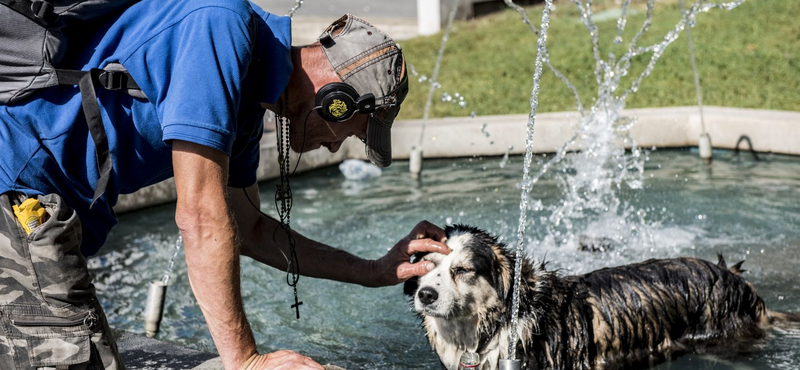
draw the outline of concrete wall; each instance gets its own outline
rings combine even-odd
[[[392,130],[393,158],[407,160],[411,148],[419,144],[423,126],[425,126],[422,143],[425,158],[452,158],[476,155],[487,156],[501,156],[511,147],[510,154],[524,154],[525,148],[527,115],[489,116],[434,119],[425,122],[418,120],[397,121]],[[800,112],[775,111],[716,107],[704,107],[705,123],[715,148],[733,149],[740,135],[749,135],[756,151],[800,155]],[[639,119],[630,132],[641,147],[678,147],[695,146],[702,129],[698,107],[628,109],[625,114]],[[580,115],[572,112],[538,113],[535,127],[534,148],[535,152],[554,152],[575,134]],[[141,190],[135,194],[121,196],[115,210],[119,213],[176,200],[174,183],[170,180]],[[348,139],[339,152],[331,154],[324,148],[303,154],[298,172],[340,163],[347,158],[365,159],[364,146],[359,140]],[[275,133],[265,133],[262,143],[258,179],[265,180],[278,177],[276,142]],[[298,157],[292,153],[292,161]]]

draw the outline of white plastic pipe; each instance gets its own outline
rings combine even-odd
[[[440,0],[417,0],[418,33],[424,36],[438,33],[441,29],[441,7]]]
[[[162,321],[163,310],[167,285],[163,281],[157,280],[151,281],[149,286],[145,310],[145,329],[147,337],[155,337],[159,330],[161,319]]]
[[[711,142],[710,137],[706,132],[700,135],[698,142],[700,156],[704,162],[709,163],[712,161],[712,146]]]
[[[411,151],[409,155],[409,170],[412,178],[419,178],[422,168],[422,148],[412,147]]]

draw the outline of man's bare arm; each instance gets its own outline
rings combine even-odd
[[[256,352],[255,342],[244,313],[241,299],[240,284],[239,252],[235,237],[235,224],[226,197],[228,156],[213,149],[181,141],[173,141],[173,164],[178,197],[176,209],[176,222],[182,234],[190,283],[226,369],[236,369]]]
[[[322,369],[320,365],[308,358],[290,351],[280,351],[266,355],[258,355],[254,339],[243,310],[240,288],[239,248],[236,239],[236,226],[226,194],[228,156],[223,153],[203,146],[181,141],[173,141],[173,163],[178,199],[176,210],[176,221],[183,236],[188,273],[192,289],[205,318],[225,368],[229,370],[283,369],[301,370]]]
[[[431,261],[414,264],[409,263],[410,256],[417,252],[430,252],[449,253],[449,249],[442,243],[444,236],[442,229],[423,221],[407,237],[403,239],[382,258],[378,260],[366,260],[339,249],[315,241],[293,232],[299,259],[300,273],[305,276],[327,279],[373,287],[393,285],[412,277],[421,275],[432,269]],[[287,266],[287,259],[290,255],[289,244],[285,233],[273,218],[263,216],[254,206],[259,206],[258,186],[254,185],[245,189],[229,189],[229,196],[240,233],[242,245],[242,254],[284,271]],[[253,203],[252,205],[245,195],[245,191]]]

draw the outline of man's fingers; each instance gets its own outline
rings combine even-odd
[[[309,357],[297,353],[292,351],[284,350],[280,350],[266,355],[258,356],[264,358],[257,361],[247,369],[268,370],[324,370],[324,367]]]
[[[306,357],[304,364],[308,366],[313,369],[320,370],[325,370],[325,368],[320,364],[314,361],[310,358]]]
[[[413,233],[414,239],[422,239],[429,238],[440,242],[444,242],[446,238],[443,230],[437,226],[427,221],[422,221],[416,225]]]
[[[436,253],[449,254],[451,251],[448,246],[443,243],[435,241],[431,239],[416,239],[418,240],[413,240],[408,243],[407,252],[409,256],[419,252],[429,252]]]
[[[421,276],[433,270],[436,266],[433,262],[427,261],[424,261],[413,264],[409,263],[404,263],[398,266],[398,278],[403,281],[415,276]]]

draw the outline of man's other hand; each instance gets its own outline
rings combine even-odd
[[[286,350],[281,350],[272,353],[260,355],[261,354],[254,354],[241,366],[240,370],[324,370],[323,366],[314,361],[310,358],[299,354],[295,352]]]
[[[444,243],[446,238],[442,229],[426,221],[422,221],[416,225],[412,231],[404,238],[399,241],[388,253],[373,264],[373,274],[376,286],[396,285],[412,277],[424,275],[435,267],[434,262],[424,261],[411,264],[410,260],[415,253],[426,252],[448,254],[452,251]]]

